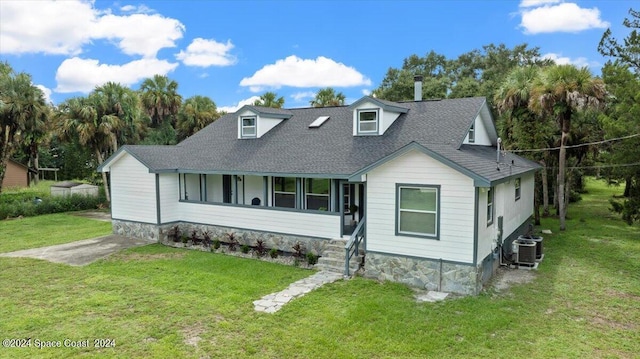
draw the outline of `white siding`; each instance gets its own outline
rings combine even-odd
[[[412,256],[469,263],[473,261],[474,228],[474,188],[472,179],[417,151],[411,151],[371,171],[367,176],[367,204],[366,208],[367,228],[367,250]],[[396,221],[396,185],[400,183],[434,185],[440,185],[440,240],[395,235]]]
[[[282,119],[272,118],[268,118],[260,116],[259,115],[258,120],[257,137],[260,138],[270,130],[283,121]]]
[[[178,174],[173,173],[169,174],[160,174],[159,177],[160,202],[161,206],[161,223],[167,223],[181,220],[178,210],[179,189],[178,182]]]
[[[250,205],[253,198],[259,198],[262,206],[265,202],[264,196],[263,185],[263,176],[252,176],[246,175],[243,180],[244,186],[244,204]]]
[[[183,221],[253,230],[283,233],[294,235],[319,237],[331,239],[340,237],[340,216],[289,211],[270,210],[265,208],[229,206],[180,202],[178,205]]]
[[[500,184],[495,187],[495,195],[494,204],[495,208],[493,224],[487,225],[487,190],[480,189],[478,208],[479,217],[478,228],[478,247],[477,260],[479,261],[486,257],[497,246],[498,217],[503,216],[503,231],[502,238],[503,240],[510,235],[533,214],[534,177],[532,173],[521,177],[521,198],[515,201],[515,181],[513,178],[509,181]]]
[[[475,142],[472,144],[479,145],[484,145],[491,146],[492,144],[486,127],[482,118],[480,114],[479,114],[474,121],[475,137]],[[469,144],[469,136],[468,133],[463,142],[464,144]]]
[[[356,136],[358,127],[358,110],[366,109],[373,110],[378,110],[378,130],[379,134],[384,134],[384,133],[400,115],[400,113],[386,111],[382,108],[375,104],[371,102],[366,101],[356,107],[353,111],[353,135]]]
[[[112,217],[116,219],[134,221],[148,223],[157,223],[155,180],[155,174],[149,173],[149,169],[133,157],[127,153],[110,167],[112,201],[111,205],[112,211]]]

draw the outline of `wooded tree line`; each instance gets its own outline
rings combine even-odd
[[[414,76],[423,76],[423,99],[485,96],[495,117],[506,150],[515,151],[541,164],[544,168],[537,176],[536,215],[551,215],[551,208],[555,208],[563,229],[568,201],[579,198],[583,174],[596,174],[625,185],[624,198],[611,204],[629,224],[640,219],[640,136],[590,145],[583,144],[640,134],[640,37],[637,33],[640,17],[638,11],[630,10],[623,24],[633,31],[620,43],[608,29],[597,48],[612,60],[603,67],[601,77],[594,77],[587,68],[556,64],[551,60],[541,58],[539,49],[522,44],[509,48],[503,44],[490,44],[451,59],[432,51],[423,56],[413,55],[406,58],[400,68],[389,68],[379,87],[373,91],[372,96],[393,101],[412,101],[414,94]],[[205,96],[194,96],[184,100],[178,92],[178,83],[165,76],[158,75],[143,81],[137,91],[112,82],[96,87],[89,95],[69,99],[55,107],[45,103],[43,93],[33,85],[28,74],[14,72],[9,63],[1,63],[0,71],[0,184],[9,158],[21,159],[31,167],[60,167],[62,178],[88,178],[96,176],[95,168],[123,144],[176,144],[222,116],[214,101]],[[319,90],[310,105],[316,107],[345,105],[345,95],[330,87]],[[266,92],[253,105],[281,108],[286,100],[273,92]]]

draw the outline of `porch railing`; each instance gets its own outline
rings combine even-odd
[[[345,246],[345,276],[350,276],[350,261],[353,256],[357,256],[359,252],[359,247],[361,243],[365,240],[365,226],[366,218],[362,218],[362,219],[356,227]]]

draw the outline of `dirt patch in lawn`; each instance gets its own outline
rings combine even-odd
[[[187,327],[181,330],[181,332],[184,338],[183,342],[187,345],[193,346],[197,346],[201,339],[200,335],[206,331],[204,327],[200,322],[195,324]]]
[[[80,211],[78,212],[72,212],[71,214],[75,216],[87,218],[102,221],[110,222],[111,220],[111,216],[110,212],[98,211]]]
[[[532,282],[536,278],[536,274],[534,270],[516,269],[512,269],[500,267],[494,276],[490,281],[486,287],[494,290],[498,292],[502,292],[508,290],[511,286],[515,285],[526,284]]]

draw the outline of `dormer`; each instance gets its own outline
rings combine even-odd
[[[282,109],[257,106],[246,105],[236,111],[237,117],[238,139],[246,139],[259,138],[281,122],[292,117],[291,111]]]
[[[367,96],[365,96],[349,106],[353,111],[353,136],[383,135],[395,120],[403,113],[407,113],[409,109],[401,104],[389,101],[382,100]]]
[[[489,146],[496,145],[497,133],[487,106],[485,101],[485,103],[471,124],[463,141],[463,144],[467,144]]]

